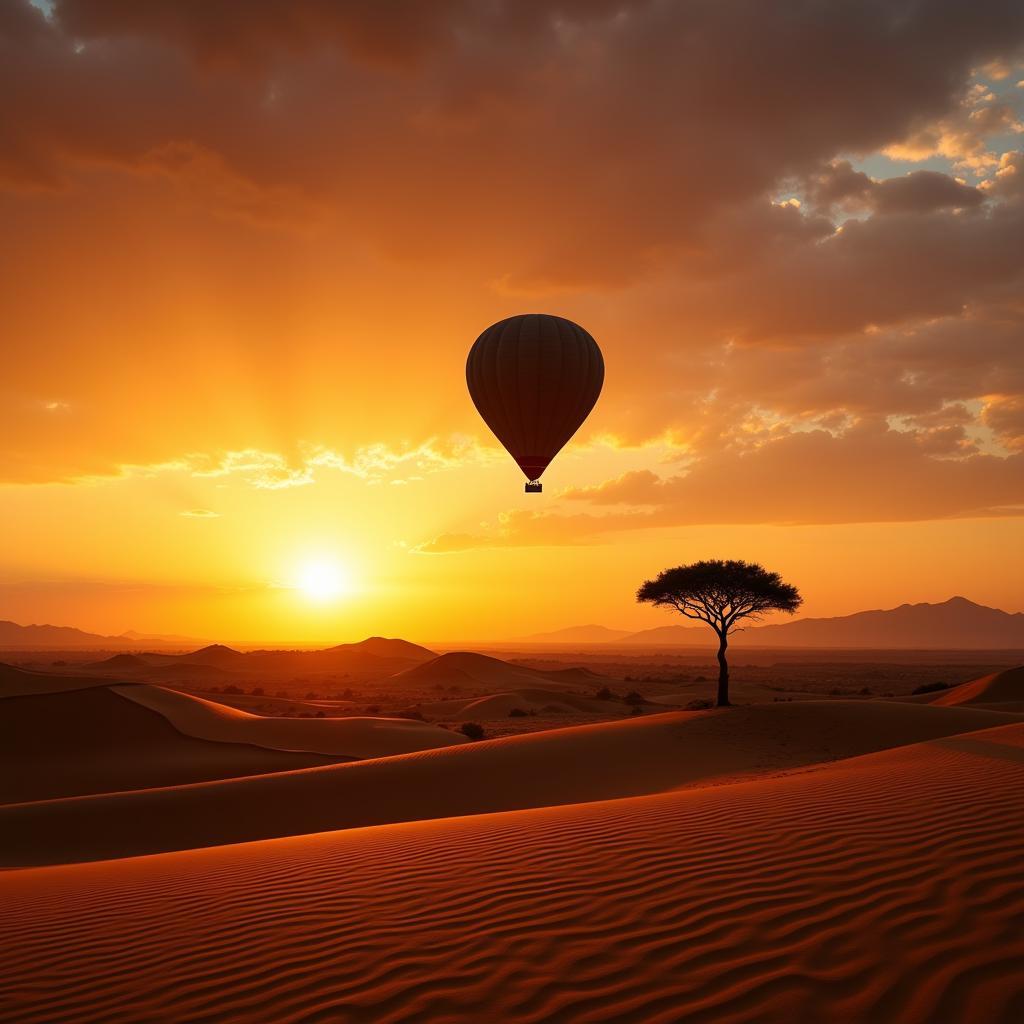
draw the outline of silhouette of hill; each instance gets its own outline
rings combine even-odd
[[[135,642],[153,642],[187,646],[203,643],[203,639],[175,634],[162,634],[144,633],[133,630],[129,630],[120,634],[120,638]]]
[[[593,687],[593,681],[602,679],[597,674],[584,670],[564,670],[548,673],[517,665],[485,655],[469,652],[451,652],[439,656],[430,661],[397,674],[391,678],[395,684],[411,683],[418,687],[443,686],[447,688],[455,686],[471,690],[490,690],[494,692],[526,688],[562,690]]]
[[[326,649],[325,653],[332,652],[338,653],[367,654],[382,658],[399,658],[423,662],[435,658],[435,653],[424,647],[398,638],[387,638],[375,636],[359,642],[339,645]]]
[[[977,604],[961,596],[941,603],[904,604],[892,609],[865,611],[839,617],[802,619],[790,622],[753,627],[737,635],[731,644],[737,646],[804,647],[819,648],[932,649],[1024,649],[1024,613],[1011,613]],[[708,628],[673,625],[637,632],[618,641],[625,645],[643,644],[648,646],[709,645],[714,637]]]
[[[9,648],[30,649],[85,649],[99,647],[124,646],[126,642],[123,638],[105,636],[91,633],[71,627],[46,624],[20,625],[11,621],[0,621],[0,646]]]
[[[0,648],[24,650],[85,650],[96,649],[105,650],[129,648],[136,649],[143,643],[147,645],[179,647],[200,642],[193,639],[168,635],[144,635],[131,630],[116,636],[91,633],[74,627],[45,624],[21,625],[12,621],[0,621]]]
[[[216,667],[231,667],[246,657],[243,653],[221,644],[212,644],[193,652],[179,656],[176,660],[179,664],[194,665],[200,665]]]
[[[122,653],[110,657],[101,661],[87,664],[82,668],[101,670],[132,671],[149,668],[151,663],[136,654]]]
[[[600,643],[613,642],[630,636],[632,631],[615,629],[596,624],[575,626],[553,631],[538,633],[518,638],[520,642],[561,644],[562,643]]]

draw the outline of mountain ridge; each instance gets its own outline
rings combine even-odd
[[[1024,649],[1024,612],[1012,613],[982,605],[958,595],[943,602],[904,603],[890,609],[872,609],[835,617],[815,617],[751,627],[730,637],[730,646],[896,649]],[[611,643],[629,647],[640,645],[672,647],[712,646],[714,638],[709,628],[698,625],[669,624],[632,633]]]

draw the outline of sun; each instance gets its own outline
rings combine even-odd
[[[296,588],[312,601],[323,602],[342,597],[351,590],[351,577],[344,567],[328,561],[311,561],[302,566],[296,575]]]

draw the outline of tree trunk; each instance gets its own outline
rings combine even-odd
[[[722,707],[730,706],[729,695],[729,672],[726,654],[728,643],[726,632],[721,632],[719,636],[720,642],[717,656],[719,664],[719,678],[718,683],[717,706]]]

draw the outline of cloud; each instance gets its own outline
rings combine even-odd
[[[255,449],[229,452],[216,456],[204,454],[193,454],[186,457],[183,461],[190,475],[199,478],[211,478],[231,476],[239,476],[257,489],[276,490],[313,484],[314,478],[312,468],[305,460],[294,464],[279,453],[262,451]]]
[[[180,512],[179,515],[186,518],[201,519],[219,518],[222,514],[208,509],[197,508]]]
[[[992,195],[1017,199],[1024,197],[1024,152],[1018,150],[1003,153],[991,179],[982,183],[982,188],[987,190]]]
[[[1019,394],[1009,395],[990,396],[985,405],[982,415],[983,422],[993,430],[999,439],[1007,448],[1024,453],[1024,396]]]
[[[869,421],[837,436],[822,430],[792,433],[745,451],[737,450],[696,464],[685,474],[658,480],[644,474],[630,474],[594,489],[571,492],[565,497],[594,504],[654,505],[672,523],[819,523],[923,520],[983,514],[1018,505],[1024,515],[1024,459],[1016,455],[1005,458],[976,454],[960,459],[933,458],[913,432],[898,432]]]
[[[945,174],[927,170],[912,171],[902,176],[876,180],[863,172],[854,170],[849,161],[838,161],[810,181],[810,194],[820,208],[827,210],[835,206],[848,210],[868,210],[877,213],[925,213],[936,210],[968,209],[980,206],[986,198],[983,191]]]
[[[976,65],[1003,57],[1024,39],[1024,15],[1011,0],[989,0],[984,18],[953,3],[865,2],[846,5],[760,4],[750,0],[719,4],[537,2],[485,5],[459,0],[430,4],[335,4],[320,0],[268,0],[239,15],[234,4],[118,3],[109,0],[61,0],[51,22],[23,11],[6,26],[4,164],[9,180],[49,187],[66,179],[77,162],[109,161],[142,170],[169,147],[193,147],[203,158],[168,163],[168,170],[240,207],[326,204],[353,230],[400,254],[481,249],[481,223],[506,259],[493,278],[528,291],[633,281],[693,242],[692,232],[719,208],[765,194],[778,180],[846,150],[885,146],[923,117],[940,116],[956,106],[955,88]]]
[[[248,179],[229,167],[222,156],[193,142],[177,141],[157,145],[140,156],[137,165],[138,170],[166,176],[179,193],[208,209],[214,216],[258,226],[301,230],[314,228],[329,216],[328,208],[295,188],[272,184],[262,185]]]
[[[838,429],[862,418],[921,417],[958,401],[978,411],[990,397],[1020,394],[1024,233],[1018,153],[1000,153],[1016,123],[1013,102],[974,70],[1009,67],[1024,37],[1024,8],[1014,0],[826,3],[559,2],[392,4],[265,0],[239,15],[237,4],[60,0],[49,19],[21,0],[0,10],[0,209],[19,260],[0,280],[13,364],[0,384],[0,479],[43,482],[175,464],[273,489],[305,486],[329,469],[371,481],[438,471],[492,450],[455,451],[428,438],[481,431],[460,383],[466,348],[483,326],[530,303],[580,319],[602,341],[610,376],[590,429],[632,443],[670,434],[700,459],[817,426]],[[985,172],[979,187],[925,168],[879,180],[843,161],[897,146],[916,158],[939,147]],[[1004,448],[1014,443],[994,405],[987,421],[919,427],[916,445],[937,455],[963,454],[995,430]],[[11,399],[19,394],[68,396],[77,430],[58,421]],[[798,207],[777,200],[796,194],[811,200]]]
[[[962,168],[981,173],[995,166],[999,155],[990,149],[989,139],[994,136],[1022,133],[1024,127],[1015,97],[1007,96],[999,97],[980,82],[976,82],[962,93],[959,104],[942,116],[929,123],[919,121],[905,138],[886,147],[885,152],[893,158],[920,161],[936,156],[946,157]]]
[[[94,474],[81,478],[80,482],[97,483],[111,478],[152,477],[169,473],[178,473],[198,479],[235,478],[258,490],[281,490],[312,485],[320,472],[339,472],[368,483],[390,482],[400,485],[432,474],[490,462],[501,456],[496,448],[484,448],[471,438],[454,437],[445,439],[433,438],[416,446],[394,447],[381,443],[361,447],[348,454],[319,445],[300,444],[295,456],[254,448],[216,452],[194,452],[166,462],[123,465],[106,474]],[[207,517],[219,514],[199,509],[179,513],[189,517]],[[404,478],[392,478],[395,472],[412,474]]]
[[[999,457],[977,453],[960,458],[935,458],[913,433],[894,431],[876,423],[865,423],[837,436],[822,430],[790,433],[743,451],[731,451],[697,462],[684,473],[663,478],[647,470],[630,472],[597,486],[568,490],[561,500],[614,511],[571,515],[516,510],[505,515],[496,530],[483,534],[445,534],[426,542],[418,550],[430,554],[484,547],[543,546],[593,542],[623,531],[688,525],[761,524],[795,525],[917,521],[999,515],[1024,516],[1024,454]]]

